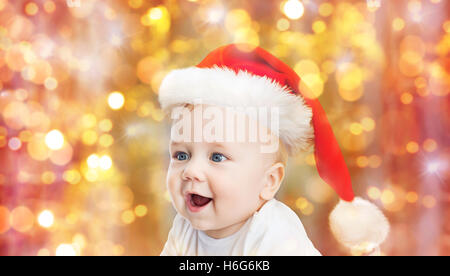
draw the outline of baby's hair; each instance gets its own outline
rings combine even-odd
[[[278,150],[276,154],[275,161],[277,163],[279,162],[282,163],[286,168],[287,164],[289,155],[287,150],[284,144],[280,139],[279,141],[279,146]]]

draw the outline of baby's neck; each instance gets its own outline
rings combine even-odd
[[[204,231],[208,236],[213,238],[218,239],[224,238],[232,235],[239,231],[249,218],[248,218],[245,220],[232,225],[226,227],[221,229],[208,230]]]

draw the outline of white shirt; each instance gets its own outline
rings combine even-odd
[[[255,212],[237,232],[227,237],[218,239],[210,237],[202,231],[194,229],[188,220],[178,214],[176,215],[166,243],[160,256],[170,255],[187,256],[250,256],[254,255],[258,256],[279,255],[306,255],[321,256],[320,252],[315,248],[309,239],[301,222],[296,213],[283,203],[275,199],[272,199],[265,203],[259,211]]]

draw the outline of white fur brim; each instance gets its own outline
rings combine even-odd
[[[200,100],[204,104],[232,107],[279,107],[279,136],[290,154],[294,154],[301,150],[307,150],[312,144],[314,132],[311,124],[312,114],[311,108],[307,106],[301,97],[291,94],[287,86],[283,87],[267,77],[258,76],[242,70],[236,74],[231,68],[214,66],[213,68],[204,68],[192,67],[173,70],[166,75],[161,84],[159,91],[159,101],[162,108],[166,113],[175,106],[186,103],[195,104]]]
[[[373,248],[379,246],[386,238],[389,232],[389,222],[378,207],[372,203],[356,196],[352,202],[347,202],[342,199],[330,214],[329,219],[331,230],[337,240],[342,244],[350,248],[360,247],[363,245]]]

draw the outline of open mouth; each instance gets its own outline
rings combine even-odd
[[[195,207],[200,207],[204,206],[209,203],[212,199],[207,197],[204,197],[200,195],[195,194],[191,194],[191,204]]]
[[[205,197],[197,194],[189,194],[186,199],[189,210],[193,212],[197,212],[203,209],[203,207],[207,206],[212,200],[212,198]]]

